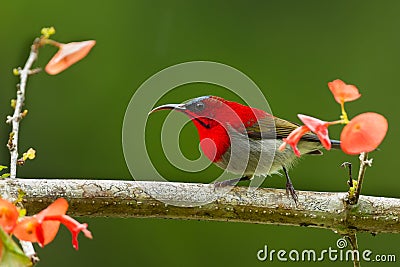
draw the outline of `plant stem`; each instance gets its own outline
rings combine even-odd
[[[349,120],[346,112],[344,106],[344,102],[345,101],[341,102],[341,113],[342,111],[341,119],[343,120],[343,124],[348,124],[349,122]]]
[[[31,69],[34,62],[36,61],[38,53],[38,44],[40,39],[36,39],[32,45],[30,53],[28,58],[23,69],[19,71],[20,81],[19,85],[17,87],[17,96],[14,113],[12,117],[10,116],[7,117],[7,123],[12,123],[12,130],[10,134],[10,138],[8,143],[8,147],[10,152],[10,178],[16,178],[17,172],[18,151],[19,131],[20,122],[22,118],[22,108],[24,104],[26,87],[28,77],[31,73]]]
[[[31,262],[32,262],[33,266],[40,261],[35,251],[32,243],[27,241],[24,241],[20,240],[20,243],[23,251],[25,255],[29,258],[30,258]]]
[[[34,73],[38,73],[38,69],[32,70],[31,69],[34,63],[37,59],[38,53],[38,49],[40,45],[40,38],[36,38],[32,45],[30,53],[28,58],[25,64],[23,69],[18,71],[20,78],[20,82],[17,86],[17,95],[14,112],[12,117],[8,115],[6,123],[12,123],[12,129],[7,146],[8,146],[10,153],[10,179],[15,179],[17,174],[18,151],[19,131],[20,122],[23,117],[22,108],[24,104],[26,87],[28,76]],[[21,246],[26,256],[29,257],[32,263],[32,266],[36,264],[39,260],[37,256],[33,246],[31,242],[20,241]]]
[[[360,154],[360,167],[358,175],[358,181],[356,189],[354,196],[355,197],[354,202],[354,204],[357,204],[358,202],[359,197],[361,193],[362,184],[364,179],[366,169],[371,164],[369,160],[368,159],[368,153],[364,152]]]
[[[354,232],[347,235],[346,236],[350,242],[350,244],[352,248],[353,251],[356,250],[358,251],[358,244],[357,239],[356,232]],[[360,263],[359,258],[355,257],[354,256],[353,262],[353,266],[356,267],[360,267]]]

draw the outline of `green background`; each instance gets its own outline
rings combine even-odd
[[[340,78],[357,86],[364,97],[346,106],[350,116],[367,111],[374,111],[385,115],[389,122],[389,131],[379,151],[373,153],[374,165],[367,172],[362,194],[378,196],[399,197],[399,183],[397,175],[399,137],[398,122],[398,81],[400,66],[400,1],[336,1],[332,4],[318,1],[76,1],[56,2],[47,1],[3,1],[0,5],[0,27],[2,39],[0,46],[0,119],[11,113],[9,102],[15,95],[15,84],[19,81],[10,70],[25,63],[32,40],[44,26],[54,25],[58,33],[53,38],[61,42],[95,39],[97,44],[87,58],[58,76],[50,76],[44,73],[31,77],[28,83],[26,107],[30,113],[21,126],[21,152],[33,146],[37,151],[37,158],[18,170],[18,177],[41,178],[132,179],[124,161],[121,138],[122,124],[125,110],[136,89],[152,75],[166,67],[187,61],[206,60],[224,63],[243,71],[263,90],[275,115],[297,122],[296,113],[310,114],[328,120],[337,119],[340,110],[327,88],[327,82]],[[307,228],[231,223],[148,219],[78,218],[88,223],[95,239],[89,240],[81,237],[79,253],[73,250],[68,232],[64,228],[55,241],[43,249],[38,248],[42,266],[276,266],[286,264],[277,262],[258,262],[256,252],[265,245],[275,249],[317,249],[335,248],[338,235],[329,230]],[[298,190],[346,191],[346,172],[338,166],[344,161],[352,161],[357,167],[358,159],[333,150],[322,157],[309,157],[290,172],[295,186]],[[160,125],[168,112],[156,114],[149,121],[149,142],[155,165],[170,181],[209,182],[221,172],[215,165],[201,173],[188,174],[172,168],[160,153]],[[398,235],[382,234],[375,236],[359,234],[360,248],[379,253],[400,255]],[[160,103],[181,102],[189,98],[212,93],[227,97],[231,95],[224,90],[203,84],[184,86],[162,99]],[[180,136],[183,153],[191,158],[198,156],[198,142],[193,125],[187,125]],[[3,123],[0,129],[1,164],[8,164],[8,152],[5,146],[10,127]],[[44,66],[57,49],[48,47],[41,50],[37,66]],[[284,187],[284,179],[274,175],[263,184],[269,187]],[[353,266],[348,262],[325,262],[324,266]],[[331,130],[331,137],[339,137],[339,127]],[[318,267],[322,263],[306,263]],[[396,266],[395,262],[384,266]]]

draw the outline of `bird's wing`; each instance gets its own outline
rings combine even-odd
[[[299,125],[276,117],[269,117],[269,116],[262,119],[250,126],[245,128],[249,137],[249,138],[258,139],[275,139],[273,138],[280,139],[287,138],[290,133],[294,130],[299,127]],[[319,142],[318,137],[313,133],[309,132],[302,137],[301,140],[313,142]]]

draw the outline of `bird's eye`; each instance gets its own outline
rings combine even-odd
[[[203,102],[197,102],[195,105],[195,107],[196,111],[200,111],[204,110],[205,105],[204,104]]]

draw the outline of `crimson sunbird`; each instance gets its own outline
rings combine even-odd
[[[299,127],[299,125],[274,116],[260,109],[247,106],[215,96],[202,96],[181,104],[167,104],[154,108],[150,113],[162,110],[174,110],[186,114],[192,121],[197,129],[200,141],[200,146],[205,156],[222,169],[235,174],[241,174],[240,178],[220,182],[215,185],[221,186],[232,185],[239,181],[252,179],[254,175],[265,176],[277,173],[283,170],[286,177],[286,191],[297,204],[298,198],[288,173],[288,169],[293,166],[298,159],[291,148],[286,148],[283,152],[276,149],[282,144],[284,139],[294,130]],[[301,137],[297,147],[302,155],[307,154],[321,155],[322,144],[315,133],[310,132]],[[340,141],[331,140],[332,148],[340,148]]]

